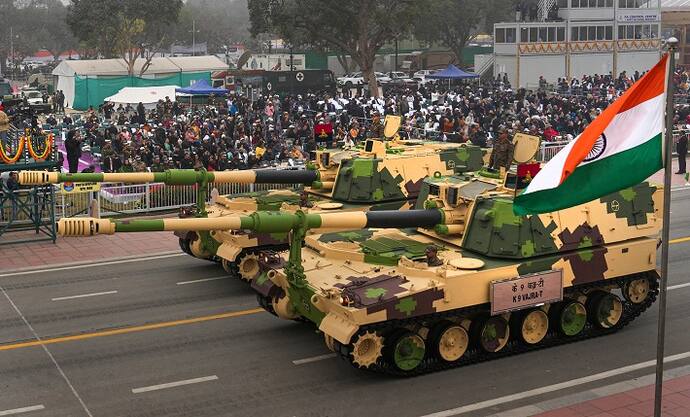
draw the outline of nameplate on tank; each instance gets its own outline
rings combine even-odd
[[[530,307],[554,302],[561,301],[563,297],[563,270],[553,270],[545,272],[525,275],[512,279],[490,282],[491,315],[496,315],[512,311],[521,310]]]

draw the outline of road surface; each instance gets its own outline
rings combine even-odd
[[[397,416],[454,415],[477,403],[517,394],[461,415],[484,416],[650,373],[654,369],[643,365],[615,370],[655,359],[657,304],[621,332],[614,335],[410,379],[396,379],[359,371],[329,354],[320,336],[308,325],[283,321],[258,310],[252,290],[240,281],[226,278],[220,266],[184,256],[166,256],[12,275],[0,274],[0,416],[195,416]],[[671,254],[667,329],[667,356],[689,352],[690,286],[690,247],[690,227],[690,191],[674,191]],[[667,366],[673,368],[690,364],[690,359],[680,356]],[[614,370],[585,384],[578,379]],[[547,387],[545,394],[529,394],[530,390]]]

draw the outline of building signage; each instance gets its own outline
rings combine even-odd
[[[628,23],[643,22],[655,22],[659,21],[659,17],[658,13],[645,13],[641,14],[619,14],[617,17],[618,22]]]

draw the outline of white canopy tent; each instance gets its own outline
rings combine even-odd
[[[126,87],[122,89],[116,94],[105,99],[104,101],[116,104],[131,104],[135,107],[139,102],[143,103],[146,108],[153,108],[159,100],[164,100],[167,96],[171,101],[175,101],[176,94],[175,90],[179,86],[163,86],[159,87]]]

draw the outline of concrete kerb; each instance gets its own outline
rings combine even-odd
[[[151,253],[143,255],[132,255],[99,259],[86,260],[82,261],[62,263],[50,264],[20,268],[3,271],[0,275],[0,277],[8,276],[13,274],[47,270],[59,268],[74,267],[111,262],[143,259],[174,255],[185,255],[179,251],[165,251],[161,252]]]

